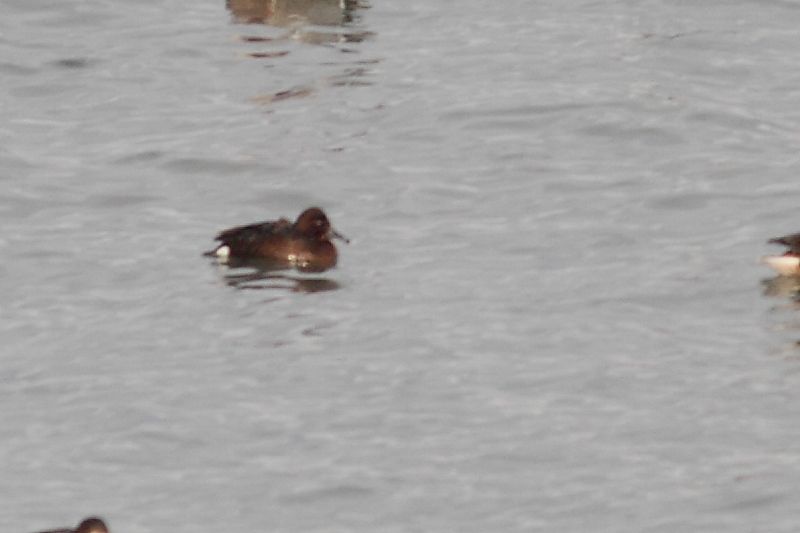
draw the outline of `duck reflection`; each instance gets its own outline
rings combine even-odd
[[[325,27],[347,27],[358,21],[357,10],[369,7],[359,0],[227,0],[226,5],[232,16],[234,22],[248,24],[263,24],[292,30],[292,37],[302,41],[317,44],[323,44],[339,42],[360,42],[368,36],[370,32],[360,31],[329,31],[309,30],[308,26]]]
[[[336,281],[326,278],[300,274],[287,274],[284,266],[261,260],[230,260],[227,265],[220,265],[224,281],[228,286],[242,290],[282,290],[290,292],[307,293],[327,292],[339,289],[340,285]]]
[[[800,341],[794,336],[800,328],[800,322],[798,322],[798,311],[800,311],[800,277],[779,275],[773,278],[761,280],[764,296],[783,300],[783,302],[772,306],[770,310],[771,321],[776,321],[771,328],[783,337],[790,337],[784,340],[783,347],[779,350],[781,354],[796,357],[798,349],[800,349]]]
[[[787,299],[800,306],[800,277],[796,276],[786,276],[780,275],[772,278],[761,280],[764,296]]]

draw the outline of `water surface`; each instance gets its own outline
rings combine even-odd
[[[0,530],[22,532],[76,523],[87,514],[104,515],[116,532],[273,531],[277,532],[538,531],[564,532],[795,531],[800,518],[795,495],[800,481],[797,287],[759,266],[767,238],[796,230],[798,139],[798,6],[793,2],[521,2],[303,2],[65,0],[54,5],[5,0],[0,8],[0,166],[1,336]],[[318,204],[353,242],[340,248],[340,266],[318,277],[286,272],[268,278],[219,266],[201,256],[220,228],[296,214]]]

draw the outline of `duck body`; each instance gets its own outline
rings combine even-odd
[[[800,233],[796,233],[770,239],[768,243],[782,245],[787,247],[788,249],[783,255],[772,255],[763,257],[762,260],[766,265],[772,268],[781,275],[788,276],[796,276],[800,275]]]
[[[62,529],[46,531],[40,533],[110,533],[105,523],[102,519],[95,517],[89,517],[81,522],[75,529]]]
[[[296,268],[301,271],[318,272],[332,268],[337,264],[338,252],[331,239],[338,238],[347,241],[344,237],[333,230],[325,213],[320,208],[309,208],[302,212],[294,223],[284,218],[235,227],[220,232],[215,239],[221,243],[207,254],[227,263],[250,260],[258,260],[274,268]]]

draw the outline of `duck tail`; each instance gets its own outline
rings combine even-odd
[[[223,243],[218,246],[214,249],[203,253],[203,256],[214,257],[220,259],[227,259],[230,255],[230,247]]]

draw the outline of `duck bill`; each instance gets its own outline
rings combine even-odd
[[[350,243],[350,240],[343,235],[331,228],[329,235],[330,238],[335,238],[343,241],[348,244]]]

